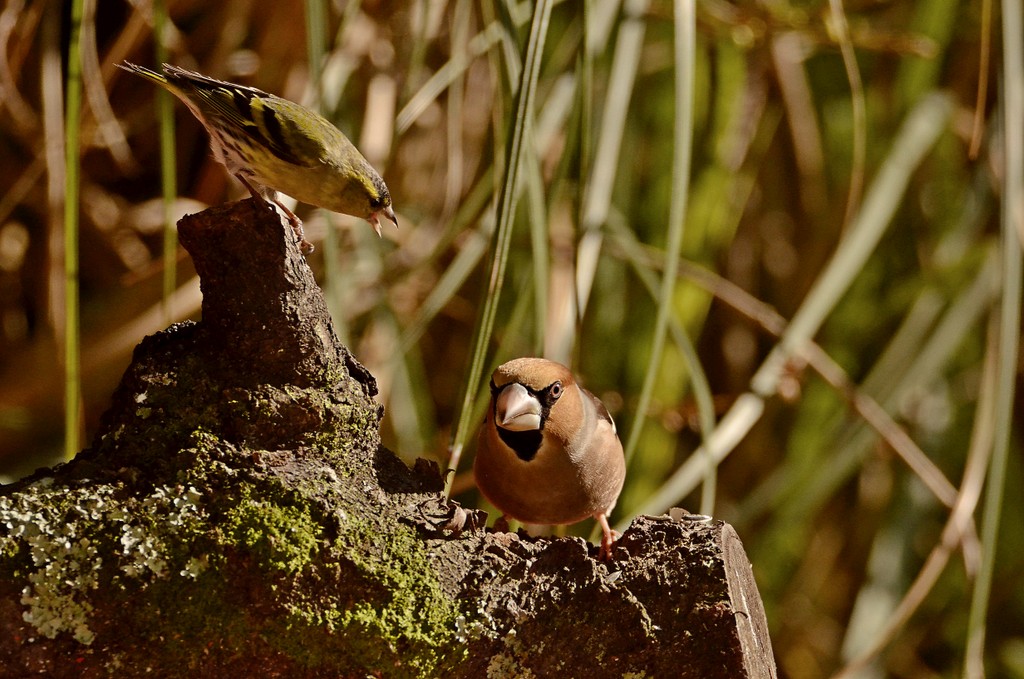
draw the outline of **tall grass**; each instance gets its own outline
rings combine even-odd
[[[529,152],[524,149],[529,141],[534,119],[534,101],[552,8],[553,0],[538,0],[534,10],[524,56],[520,67],[517,59],[507,64],[510,72],[519,72],[520,76],[514,99],[514,123],[509,130],[505,156],[506,170],[497,204],[496,228],[491,246],[488,283],[477,323],[458,421],[453,434],[448,468],[451,473],[458,469],[462,451],[469,434],[469,426],[484,372],[503,286],[520,188],[519,177]],[[450,492],[454,476],[449,475],[446,481],[446,492]],[[506,24],[506,30],[514,31],[514,23],[510,19]]]
[[[156,94],[157,116],[159,120],[160,146],[160,168],[164,226],[162,248],[162,297],[164,321],[168,325],[176,318],[172,302],[177,286],[177,258],[178,254],[174,204],[177,197],[177,163],[175,143],[174,108],[174,96],[162,88],[157,88]],[[165,0],[153,0],[154,39],[155,63],[160,64],[168,63],[167,36],[168,20]]]
[[[994,435],[982,524],[982,559],[972,594],[964,668],[964,674],[972,679],[985,676],[985,644],[990,603],[1002,515],[1007,511],[1004,501],[1010,455],[1019,357],[1023,267],[1021,259],[1021,248],[1024,243],[1024,136],[1017,121],[1024,119],[1024,19],[1020,3],[1002,2],[1004,92],[1001,118],[1004,154],[1003,183],[1003,201],[1000,214],[1003,288],[999,310],[996,369]]]
[[[1024,507],[1012,489],[1023,473],[1012,447],[1021,418],[1013,409],[1019,321],[1020,135],[1020,4],[952,3],[941,0],[802,4],[659,1],[337,3],[212,3],[203,7],[167,0],[150,15],[134,6],[103,3],[78,15],[96,37],[100,72],[82,71],[89,98],[73,123],[74,59],[62,75],[59,49],[41,50],[48,38],[74,58],[76,50],[37,4],[0,8],[0,144],[11,159],[0,172],[0,461],[10,476],[77,450],[81,413],[91,431],[137,340],[199,310],[198,285],[177,285],[175,271],[188,271],[166,217],[245,195],[210,158],[204,131],[186,115],[174,131],[166,103],[153,116],[153,88],[121,78],[111,64],[126,58],[146,62],[162,42],[169,60],[318,106],[374,158],[389,184],[402,225],[379,240],[359,221],[298,208],[319,249],[309,259],[323,285],[340,336],[380,380],[384,442],[408,460],[425,456],[453,469],[448,488],[462,503],[478,503],[469,469],[489,370],[514,355],[541,354],[567,362],[610,408],[632,458],[615,523],[682,504],[732,522],[745,542],[765,602],[782,677],[858,676],[1017,676],[1024,664],[1017,583],[1024,537],[1013,519]],[[141,167],[133,173],[105,123],[100,94],[107,93]],[[75,406],[73,335],[81,295],[83,407]],[[80,214],[81,241],[60,225]],[[81,194],[73,193],[72,174],[81,158]],[[81,272],[62,268],[81,250]],[[43,72],[40,94],[25,73]],[[52,419],[67,399],[66,421]],[[989,41],[995,19],[1002,40]]]
[[[82,417],[81,408],[79,274],[79,253],[80,135],[82,96],[81,45],[82,22],[85,0],[73,0],[71,4],[71,18],[68,45],[67,73],[65,83],[65,173],[63,261],[64,265],[64,304],[63,335],[65,381],[65,446],[65,459],[71,459],[81,448]]]

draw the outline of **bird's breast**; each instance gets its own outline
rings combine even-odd
[[[572,460],[564,446],[552,442],[545,436],[531,459],[522,459],[513,448],[506,444],[496,427],[485,427],[474,465],[474,472],[478,487],[488,500],[508,516],[527,523],[548,524],[560,524],[573,523],[610,508],[622,483],[612,488],[603,488]]]

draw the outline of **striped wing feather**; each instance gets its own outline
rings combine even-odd
[[[164,64],[163,69],[169,80],[203,104],[205,108],[215,114],[222,124],[243,134],[286,162],[301,166],[312,166],[313,160],[303,160],[291,150],[292,145],[306,135],[297,134],[296,126],[288,124],[288,118],[278,112],[296,105],[253,87],[243,86],[219,80],[169,64]],[[289,126],[293,138],[291,145],[285,135],[284,124]],[[301,142],[311,143],[306,137]]]

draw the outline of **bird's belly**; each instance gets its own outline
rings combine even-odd
[[[579,479],[571,468],[552,469],[553,465],[537,464],[537,459],[527,463],[517,460],[496,468],[486,456],[478,456],[474,468],[478,486],[486,498],[507,516],[523,522],[550,525],[575,523],[609,508],[602,505],[606,494],[599,489],[590,488]]]
[[[315,172],[307,168],[299,167],[272,156],[268,156],[252,166],[257,181],[261,184],[285,194],[300,202],[329,210],[362,218],[368,217],[365,201],[361,200],[353,182],[346,181],[335,172]]]

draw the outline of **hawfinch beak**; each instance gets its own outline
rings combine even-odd
[[[540,430],[542,411],[540,402],[521,384],[515,383],[507,386],[501,391],[496,400],[496,423],[503,429],[514,431]]]

